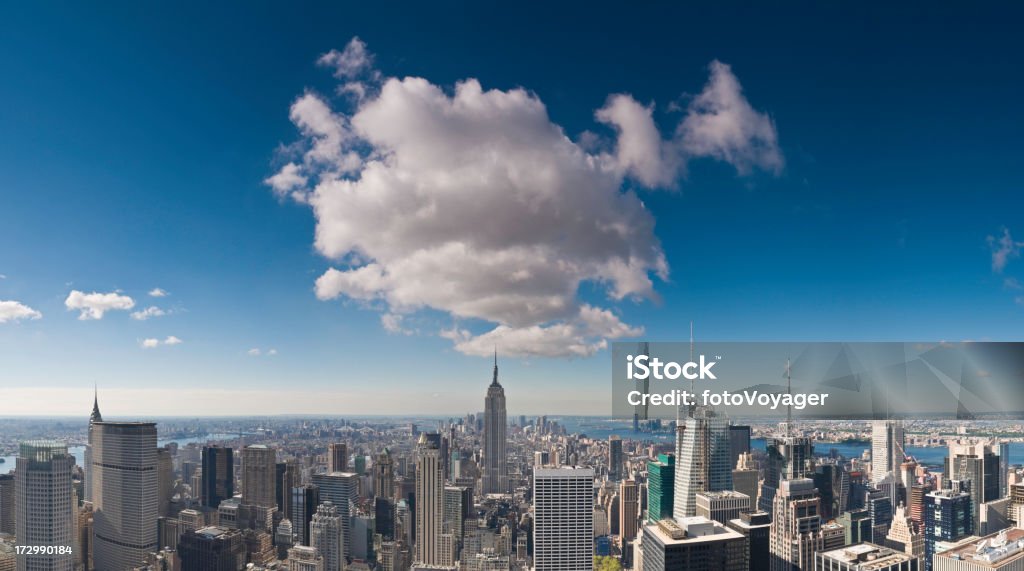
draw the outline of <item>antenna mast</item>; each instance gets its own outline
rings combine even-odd
[[[786,363],[787,387],[787,393],[789,396],[789,403],[787,407],[786,437],[792,437],[791,427],[792,423],[792,401],[791,378],[791,363],[788,357]]]

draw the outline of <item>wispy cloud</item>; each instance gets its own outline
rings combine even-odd
[[[270,348],[265,350],[260,348],[251,348],[246,352],[248,356],[254,357],[267,356],[274,356],[278,354],[278,351],[274,348]]]
[[[143,321],[155,317],[167,316],[168,312],[156,306],[150,306],[142,310],[133,312],[131,314],[132,319]]]
[[[41,319],[42,313],[24,304],[17,301],[7,300],[0,300],[0,324],[25,320],[32,320]]]
[[[155,338],[147,338],[140,341],[140,346],[145,349],[152,349],[161,346],[169,346],[178,345],[184,343],[181,339],[175,336],[168,336],[162,340]]]
[[[1004,227],[1001,235],[988,236],[987,240],[991,251],[991,262],[992,270],[997,273],[1002,273],[1011,259],[1020,258],[1021,248],[1024,248],[1024,242],[1019,242],[1014,240],[1008,228]]]

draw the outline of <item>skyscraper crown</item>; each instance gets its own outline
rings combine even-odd
[[[102,422],[103,419],[98,406],[98,390],[94,385],[94,406],[91,413],[90,418],[90,424],[96,422]]]

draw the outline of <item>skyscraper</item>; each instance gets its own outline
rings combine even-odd
[[[276,469],[276,454],[275,450],[264,445],[251,445],[243,448],[241,457],[242,481],[242,499],[244,505],[268,508],[276,506],[276,487],[275,483]]]
[[[953,489],[946,489],[931,492],[925,497],[924,506],[924,549],[925,571],[932,571],[933,557],[936,552],[935,547],[936,541],[951,542],[970,536],[974,533],[972,498],[969,493]]]
[[[15,494],[16,514],[15,518],[16,535],[20,546],[52,546],[56,548],[67,548],[67,553],[47,553],[29,556],[21,555],[17,557],[17,571],[71,571],[74,563],[72,548],[78,541],[74,531],[76,510],[73,499],[71,471],[74,465],[74,459],[68,452],[66,445],[55,441],[38,440],[22,443],[16,463]]]
[[[318,486],[308,484],[307,485],[294,487],[290,489],[291,499],[290,505],[291,511],[289,515],[297,545],[310,545],[310,523],[320,501]]]
[[[101,570],[120,570],[140,565],[148,554],[157,550],[157,524],[159,504],[157,461],[157,431],[155,422],[111,422],[97,421],[92,423],[92,494],[95,512],[93,553],[95,568]]]
[[[345,556],[350,556],[352,541],[350,525],[353,504],[357,501],[359,489],[359,477],[355,473],[347,472],[333,472],[331,473],[313,475],[312,481],[319,491],[319,502],[325,502],[329,501],[334,505],[341,520],[341,524],[345,535],[345,541],[343,547]]]
[[[924,556],[924,541],[923,536],[907,512],[904,506],[900,505],[896,509],[893,521],[885,541],[886,546],[920,558]]]
[[[747,512],[751,510],[751,498],[743,493],[731,490],[709,492],[700,492],[696,495],[697,515],[728,526],[729,521],[740,517],[740,512]]]
[[[733,489],[748,496],[751,501],[751,510],[757,507],[757,501],[759,472],[757,464],[750,452],[740,453],[735,469],[732,471],[733,483]]]
[[[587,468],[534,468],[534,571],[591,571],[593,567],[594,546],[593,539],[593,492],[594,470]]]
[[[972,500],[972,516],[975,531],[980,528],[980,516],[981,504],[1009,496],[1008,476],[1009,468],[1009,445],[992,440],[976,441],[963,440],[949,443],[949,454],[946,460],[945,473],[949,479],[965,482],[970,481],[967,487]]]
[[[201,478],[202,486],[201,493],[202,505],[211,508],[215,508],[224,500],[232,498],[234,494],[234,472],[233,449],[217,446],[205,446],[202,450],[202,467]]]
[[[15,534],[15,480],[13,472],[6,474],[0,474],[0,533]]]
[[[782,480],[773,500],[773,514],[770,531],[771,571],[785,571],[808,570],[813,568],[815,553],[823,547],[818,494],[811,479],[804,478],[795,480]]]
[[[731,461],[734,463],[738,461],[741,454],[750,452],[751,434],[751,427],[748,425],[730,425],[729,430],[730,439]]]
[[[608,439],[608,455],[607,462],[608,476],[609,480],[616,482],[623,478],[623,456],[622,441],[620,437],[613,435]]]
[[[442,460],[439,447],[434,439],[429,438],[425,432],[420,437],[417,447],[417,457],[415,483],[415,527],[416,532],[415,551],[415,564],[429,566],[442,564],[442,544],[444,501],[444,482]],[[502,396],[501,418],[504,423],[504,400]],[[495,384],[497,379],[495,371]]]
[[[728,527],[746,537],[747,564],[745,568],[749,571],[767,571],[771,568],[770,551],[770,541],[771,515],[765,512],[754,511],[750,512],[741,512],[739,518],[730,521]]]
[[[287,558],[289,566],[289,571],[325,571],[324,564],[324,559],[314,547],[304,546],[297,545],[287,551]]]
[[[294,459],[290,459],[284,462],[278,462],[275,467],[275,498],[278,510],[286,518],[291,517],[291,489],[299,484],[301,478],[300,467]]]
[[[774,496],[782,480],[791,479],[799,479],[811,477],[813,473],[813,444],[810,438],[799,436],[793,436],[787,433],[768,439],[766,443],[766,464],[763,468],[765,473],[758,497],[758,509],[769,512],[773,510],[773,502]]]
[[[92,462],[91,457],[94,438],[94,423],[103,421],[98,405],[98,388],[94,386],[94,405],[90,415],[87,440],[86,446],[84,452],[84,461],[85,465],[83,469],[85,497],[85,501],[92,502]]]
[[[374,492],[376,496],[390,499],[394,498],[394,483],[393,461],[390,455],[389,449],[385,448],[377,457],[373,466],[374,482]]]
[[[506,400],[504,390],[498,380],[497,356],[495,351],[495,356],[492,382],[488,388],[484,405],[484,466],[482,482],[484,494],[508,492],[508,470],[506,454],[507,424]]]
[[[732,489],[732,472],[733,464],[730,445],[728,421],[724,413],[716,412],[712,407],[701,407],[696,408],[677,431],[675,479],[675,496],[673,504],[674,515],[677,519],[696,515],[696,502],[695,497],[698,492],[728,490]]]
[[[665,518],[671,518],[673,513],[675,470],[675,456],[671,454],[659,454],[656,460],[648,461],[648,484],[647,488],[648,496],[646,522],[655,523]]]
[[[643,568],[658,571],[747,571],[747,541],[742,534],[719,523],[698,516],[675,520],[667,519],[645,526],[642,547]]]
[[[623,546],[635,539],[638,531],[639,519],[639,510],[640,504],[639,500],[638,487],[636,481],[631,479],[626,479],[621,481],[619,488],[619,531],[620,541]]]
[[[345,571],[345,531],[336,508],[331,501],[325,501],[319,506],[310,523],[311,546],[317,549],[324,559],[324,571]]]
[[[327,472],[347,472],[348,458],[347,445],[344,443],[332,443],[328,445]]]
[[[182,571],[199,571],[237,569],[242,568],[246,562],[246,551],[242,533],[237,530],[214,526],[210,526],[183,533],[179,541],[178,548]]]
[[[905,446],[904,423],[900,420],[877,420],[872,422],[872,441],[871,474],[873,484],[882,481],[889,472],[899,475],[899,469],[905,458]]]

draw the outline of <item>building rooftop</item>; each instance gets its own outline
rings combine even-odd
[[[743,539],[743,535],[722,525],[718,522],[710,520],[702,516],[696,516],[677,519],[663,519],[654,524],[644,525],[644,532],[645,536],[649,534],[657,536],[658,541],[667,546],[689,543],[716,541],[736,538]]]
[[[886,569],[895,564],[911,560],[912,556],[903,552],[893,550],[889,548],[869,543],[863,543],[820,553],[819,557],[848,564],[854,564],[857,571],[869,571],[877,569]]]
[[[594,469],[575,466],[564,466],[556,468],[534,468],[534,477],[579,477],[594,476]]]
[[[748,495],[743,493],[731,490],[724,490],[720,491],[716,491],[698,492],[697,495],[705,496],[710,499],[750,499]]]
[[[982,538],[981,540],[962,544],[942,553],[935,554],[938,557],[970,561],[977,566],[997,568],[1013,561],[1024,558],[1024,529],[1013,528]]]
[[[228,529],[216,526],[208,526],[196,530],[195,534],[208,539],[215,539],[227,533]]]

